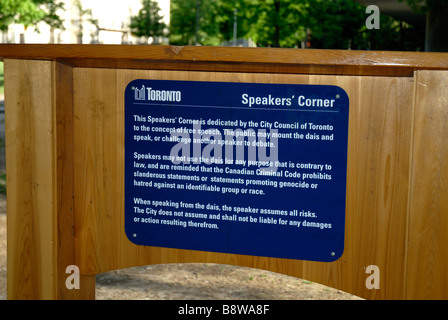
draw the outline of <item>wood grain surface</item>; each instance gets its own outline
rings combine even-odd
[[[448,240],[448,71],[431,72],[425,71],[418,71],[415,78],[415,111],[413,131],[414,139],[412,154],[411,182],[409,200],[409,228],[408,257],[406,274],[407,292],[406,299],[447,299],[448,285],[448,251],[446,247]]]
[[[379,51],[325,50],[315,49],[250,48],[178,46],[146,46],[124,45],[80,45],[62,44],[58,45],[40,44],[0,44],[0,58],[36,59],[57,61],[74,67],[144,69],[201,71],[246,72],[285,73],[344,75],[369,75],[412,76],[413,71],[425,69],[430,70],[442,70],[448,68],[448,53],[426,53]]]
[[[87,248],[88,255],[78,252],[77,261],[85,274],[95,274],[115,269],[145,264],[176,262],[215,262],[260,268],[292,275],[318,282],[364,297],[387,298],[403,298],[403,271],[405,266],[405,245],[412,108],[413,78],[324,76],[216,73],[124,70],[106,69],[74,68],[75,166],[75,230],[81,230],[76,235],[77,246]],[[140,78],[182,80],[339,85],[348,93],[350,100],[350,114],[345,251],[341,259],[333,263],[308,262],[168,249],[151,248],[133,245],[125,236],[124,226],[124,90],[129,81]],[[377,264],[383,272],[383,290],[376,291],[367,290],[364,284],[366,276],[364,267]]]
[[[30,298],[40,296],[47,299],[52,297],[54,282],[55,267],[54,216],[55,210],[53,198],[54,182],[54,163],[52,158],[54,143],[52,85],[52,63],[45,61],[31,61],[14,60],[6,62],[5,70],[7,70],[5,85],[8,109],[5,113],[6,148],[8,204],[7,237],[8,295]]]

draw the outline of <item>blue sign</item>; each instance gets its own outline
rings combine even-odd
[[[267,84],[152,80],[133,80],[125,89],[125,230],[130,242],[140,245],[316,261],[335,261],[342,255],[344,247],[349,98],[341,87],[326,85]]]

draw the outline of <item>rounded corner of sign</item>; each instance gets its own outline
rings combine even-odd
[[[133,79],[135,80],[131,80],[128,84],[127,83],[126,90],[130,88],[140,81],[143,81],[140,79]]]
[[[128,240],[135,245],[142,245],[138,242],[137,238],[137,235],[134,233],[130,232],[127,230],[125,230],[125,233]]]
[[[346,99],[349,100],[349,96],[345,89],[339,86],[335,86],[337,85],[333,86],[336,87],[340,92],[341,90],[341,93],[343,93]],[[340,93],[339,91],[338,94],[340,94]]]
[[[330,256],[328,260],[325,262],[334,262],[338,260],[342,257],[344,250],[343,248],[340,252],[331,252]]]

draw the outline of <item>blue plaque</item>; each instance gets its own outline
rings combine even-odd
[[[321,85],[274,84],[151,80],[133,80],[125,89],[125,231],[130,241],[139,245],[327,262],[337,260],[344,251],[349,97],[339,86]]]

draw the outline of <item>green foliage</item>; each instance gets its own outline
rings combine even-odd
[[[248,1],[248,7],[250,14],[249,18],[250,24],[248,35],[260,46],[285,47],[293,47],[299,44],[305,38],[306,32],[306,26],[307,2],[295,0],[268,0],[264,1],[258,0]]]
[[[55,29],[59,29],[63,30],[64,29],[63,25],[63,21],[58,14],[58,10],[62,12],[65,8],[63,3],[56,0],[34,0],[39,6],[40,10],[44,10],[44,15],[42,21]]]
[[[170,44],[178,44],[182,45],[187,44],[191,45],[193,43],[195,34],[195,5],[193,1],[186,1],[172,0],[170,4]]]
[[[311,0],[307,12],[307,27],[310,31],[310,40],[312,47],[339,49],[345,49],[359,46],[362,42],[362,33],[365,29],[365,21],[366,19],[365,8],[356,2],[349,0],[328,1],[320,0]]]
[[[422,32],[405,23],[397,21],[387,16],[381,16],[381,26],[379,30],[368,30],[364,24],[368,16],[365,11],[365,7],[352,0],[188,0],[171,0],[171,10],[170,43],[178,45],[189,45],[193,44],[208,45],[218,45],[233,38],[234,13],[236,8],[238,38],[250,38],[256,42],[257,46],[276,47],[300,47],[304,44],[312,48],[345,49],[408,50],[422,50],[424,36]],[[418,0],[401,0],[405,1],[420,1]]]
[[[398,0],[401,2],[407,2],[413,11],[420,13],[425,13],[429,11],[438,12],[444,12],[448,6],[448,0]]]
[[[245,0],[236,0],[232,1],[214,1],[214,14],[212,18],[217,27],[216,32],[218,32],[218,38],[222,41],[229,41],[233,39],[234,31],[234,21],[236,15],[237,29],[237,38],[242,38],[246,36],[249,29],[249,25],[250,21],[247,19],[250,17],[248,5]]]
[[[156,1],[148,0],[142,0],[142,8],[139,12],[137,16],[131,17],[131,22],[130,26],[132,34],[139,37],[153,37],[157,42],[157,38],[163,36],[164,30],[166,28],[166,24],[163,21],[163,16],[160,15],[160,7]]]
[[[57,0],[0,0],[0,30],[6,30],[10,24],[16,23],[21,24],[26,28],[30,26],[35,26],[37,23],[42,21],[54,28],[63,29],[61,18],[58,16],[57,11],[63,8],[63,4]]]
[[[170,43],[182,45],[184,44],[191,45],[195,44],[210,45],[218,45],[225,37],[220,31],[220,26],[226,19],[227,15],[226,6],[224,1],[203,0],[171,0],[171,7],[170,30]]]
[[[365,12],[365,7],[352,0],[339,0],[335,1],[317,0],[310,0],[310,7],[308,11],[309,21],[307,25],[311,34],[309,39],[311,47],[329,49],[344,49],[393,50],[407,50],[418,51],[423,49],[424,45],[424,30],[417,30],[412,26],[403,22],[397,21],[390,17],[385,15],[380,14],[380,29],[376,29],[368,30],[365,24],[366,19],[368,16]]]

